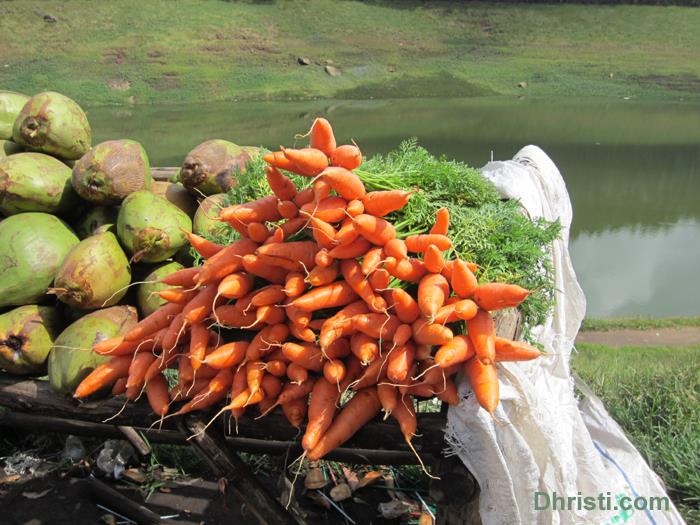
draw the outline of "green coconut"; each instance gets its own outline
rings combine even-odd
[[[0,139],[11,139],[13,135],[13,125],[23,107],[29,99],[29,97],[19,93],[8,91],[0,91]]]
[[[46,368],[46,360],[55,339],[61,329],[60,316],[55,308],[46,306],[26,305],[14,309],[0,316],[0,368],[17,375],[42,375]]]
[[[78,244],[79,239],[67,225],[55,216],[43,213],[23,213],[9,217],[0,222],[0,306],[32,304],[38,302],[46,292],[63,260],[73,247]]]
[[[74,165],[72,175],[72,183],[75,190],[82,198],[90,202],[103,205],[118,204],[129,194],[142,189],[150,189],[152,182],[149,160],[143,147],[138,142],[131,140],[112,140],[100,143],[80,158]]]
[[[13,141],[29,150],[51,154],[66,159],[77,159],[81,157],[91,148],[91,130],[86,115],[77,103],[65,96],[55,92],[43,92],[32,97],[26,102],[14,123],[13,132]]]
[[[80,382],[98,366],[110,358],[96,354],[91,349],[95,343],[108,338],[122,335],[132,328],[137,322],[137,314],[135,308],[128,306],[115,306],[89,313],[67,327],[55,340],[48,358],[48,376],[51,387],[57,392],[63,394],[72,394]]]
[[[228,199],[226,194],[220,193],[208,197],[201,201],[193,219],[193,232],[201,236],[208,238],[215,238],[227,235],[232,229],[227,223],[217,220],[220,210],[228,204]]]
[[[80,239],[85,239],[90,236],[100,232],[109,231],[116,234],[116,225],[118,214],[118,208],[106,206],[94,206],[81,216],[75,224],[75,231]]]
[[[11,155],[21,152],[22,150],[17,144],[10,140],[4,140],[0,139],[0,160],[1,160]]]
[[[204,142],[193,149],[186,157],[180,172],[180,179],[184,186],[192,193],[198,196],[225,193],[237,184],[236,177],[237,172],[245,171],[247,162],[260,153],[258,148],[241,146],[225,140],[215,139]]]
[[[173,287],[159,282],[160,279],[177,271],[183,268],[183,265],[177,262],[170,262],[159,266],[154,269],[143,279],[143,283],[137,286],[137,303],[142,316],[148,316],[166,302],[157,294],[158,292]]]
[[[198,206],[196,199],[192,196],[182,184],[163,181],[154,181],[151,187],[151,191],[157,195],[164,198],[179,208],[190,217],[194,216]]]
[[[43,212],[57,214],[61,214],[75,209],[78,203],[78,198],[70,184],[71,170],[65,164],[53,157],[40,153],[18,153],[0,160],[0,212],[6,215],[11,215],[23,212]]]
[[[192,221],[183,211],[169,201],[145,189],[131,194],[123,202],[119,212],[117,223],[117,230],[119,238],[129,253],[133,256],[131,260],[155,263],[163,261],[172,256],[188,242],[185,232],[192,232]]]
[[[57,271],[54,281],[54,285],[48,292],[55,294],[59,300],[71,306],[82,309],[95,309],[114,305],[124,296],[131,281],[131,271],[128,260],[115,235],[110,232],[102,232],[84,239],[70,251]]]

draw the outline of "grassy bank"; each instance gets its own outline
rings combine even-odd
[[[372,2],[319,0],[274,2],[232,2],[209,0],[97,2],[44,0],[0,3],[0,32],[6,36],[0,50],[0,88],[31,92],[53,88],[90,105],[102,104],[325,97],[352,98],[496,94],[544,96],[599,96],[651,98],[700,98],[700,63],[695,56],[700,44],[700,9],[677,7],[625,6],[469,4],[450,2]],[[342,74],[332,77],[323,70],[330,61]],[[297,57],[309,57],[311,65],[300,66]]]
[[[700,348],[642,348],[628,347],[617,349],[594,345],[577,345],[578,351],[573,360],[573,368],[603,400],[614,419],[619,423],[651,466],[663,479],[671,496],[689,523],[700,522],[700,404]]]
[[[587,331],[606,331],[619,329],[648,330],[666,328],[700,327],[700,317],[674,317],[662,318],[640,317],[623,317],[619,318],[599,319],[584,319],[581,329]]]

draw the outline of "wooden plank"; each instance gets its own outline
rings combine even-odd
[[[54,393],[46,382],[24,379],[18,381],[16,377],[0,374],[0,406],[5,406],[15,411],[84,421],[101,422],[113,417],[121,408],[123,401],[121,397],[79,404]],[[359,448],[364,449],[411,452],[406,445],[397,425],[390,421],[386,422],[375,420],[361,429],[354,437],[345,444],[345,448]],[[254,439],[293,442],[298,439],[297,430],[290,426],[284,416],[276,414],[271,414],[258,420],[247,416],[239,419],[238,425],[239,435]],[[414,440],[414,444],[421,453],[439,455],[444,447],[443,431],[445,422],[443,415],[435,414],[419,414],[418,421],[419,435]],[[153,422],[155,418],[146,402],[140,401],[131,405],[118,416],[110,420],[111,424],[139,427],[143,427],[145,422]],[[164,420],[163,428],[171,430],[177,429],[173,418]]]
[[[91,476],[82,482],[89,493],[100,503],[114,511],[134,521],[139,525],[158,525],[162,523],[160,516],[144,506],[126,497],[111,487]]]
[[[181,423],[192,435],[191,442],[200,455],[209,465],[218,477],[225,478],[229,481],[228,486],[234,493],[247,507],[260,523],[266,525],[296,525],[297,521],[282,506],[278,500],[273,497],[235,453],[230,451],[220,433],[207,429],[206,422],[196,415],[187,415]]]
[[[49,416],[16,412],[0,407],[0,427],[4,427],[32,431],[44,431],[49,428],[52,432],[85,436],[112,438],[123,438],[122,434],[116,426],[109,424],[60,418]],[[325,458],[329,460],[360,464],[398,465],[419,463],[412,452],[339,447],[332,452]],[[226,436],[226,442],[235,451],[259,454],[282,455],[289,453],[292,457],[300,455],[302,451],[299,441],[264,440],[238,436]],[[187,436],[179,430],[161,429],[149,429],[136,427],[134,430],[145,435],[151,443],[172,444],[186,446],[190,444],[187,440]],[[423,460],[429,462],[434,461],[434,455],[424,455]]]
[[[151,167],[151,174],[153,179],[163,181],[168,181],[172,180],[172,177],[176,175],[179,171],[181,167]]]

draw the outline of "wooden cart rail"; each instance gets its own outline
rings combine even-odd
[[[178,427],[177,418],[164,419],[161,430],[147,428],[155,419],[147,403],[143,401],[130,404],[127,410],[113,418],[121,409],[123,401],[119,398],[80,403],[64,398],[53,392],[46,381],[21,379],[0,373],[0,407],[6,407],[0,414],[0,426],[30,429],[39,429],[83,435],[97,435],[107,437],[122,437],[119,426],[130,426],[142,432],[153,443],[187,444],[187,435]],[[375,421],[367,425],[342,447],[329,454],[328,459],[363,464],[413,464],[418,462],[406,445],[397,425],[392,421]],[[258,420],[244,416],[238,421],[238,435],[226,435],[226,441],[234,450],[255,453],[284,454],[288,451],[301,455],[300,437],[296,429],[292,428],[282,415],[270,414]],[[444,444],[444,414],[419,414],[420,436],[416,436],[414,444],[426,461],[430,462],[441,454]],[[220,422],[217,428],[222,432],[226,432]]]

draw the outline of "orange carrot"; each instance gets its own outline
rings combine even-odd
[[[448,378],[444,379],[444,384],[436,385],[437,390],[436,397],[440,400],[450,405],[455,405],[455,406],[459,404],[459,397],[457,389],[455,384],[452,379]]]
[[[320,372],[323,367],[323,355],[319,346],[307,343],[301,344],[287,342],[282,345],[282,352],[292,363],[296,363],[311,371]]]
[[[316,243],[309,241],[296,241],[294,242],[273,243],[262,246],[256,250],[256,255],[263,255],[287,259],[289,261],[302,264],[302,267],[309,269],[313,267],[315,263],[315,255],[318,250]]]
[[[310,228],[314,239],[320,248],[331,249],[336,245],[336,230],[328,223],[310,215],[303,211],[302,214],[309,217]]]
[[[197,380],[191,383],[180,383],[168,391],[171,402],[183,401],[184,400],[189,400],[197,396],[209,383],[209,379],[199,378]]]
[[[287,171],[291,171],[295,170],[295,165],[291,160],[287,159],[282,151],[275,151],[267,154],[263,156],[263,160],[270,165],[275,167],[279,169],[283,169]]]
[[[321,173],[328,165],[328,158],[323,152],[315,148],[304,148],[300,149],[282,148],[286,158],[293,162],[295,169],[291,171],[304,176],[313,177]]]
[[[396,238],[389,240],[384,246],[384,252],[387,257],[392,257],[398,261],[408,258],[407,249],[405,243],[403,240]]]
[[[394,211],[402,209],[408,202],[413,192],[400,190],[390,190],[388,191],[375,191],[367,193],[362,200],[365,208],[365,213],[378,217],[382,217]]]
[[[313,188],[310,186],[300,191],[299,191],[293,199],[293,201],[299,209],[304,205],[313,201],[314,197]]]
[[[360,214],[364,213],[364,205],[362,201],[363,200],[355,199],[349,201],[347,205],[347,210],[346,208],[347,213],[350,217],[354,217]]]
[[[308,460],[318,460],[353,436],[357,431],[379,413],[381,406],[377,393],[376,388],[372,387],[357,392],[353,397],[343,408],[323,435],[315,447],[308,451],[307,456]]]
[[[420,253],[424,253],[430,245],[434,245],[442,251],[447,250],[452,247],[452,243],[448,236],[436,234],[421,234],[419,235],[411,235],[405,239],[406,246],[409,252]]]
[[[326,249],[320,249],[317,253],[314,260],[317,265],[323,267],[329,267],[334,262],[334,258],[330,256]]]
[[[244,268],[247,272],[268,281],[272,283],[283,284],[289,271],[280,267],[271,265],[265,262],[255,255],[250,254],[245,256],[241,259]]]
[[[129,366],[126,387],[134,391],[138,395],[143,387],[147,370],[156,359],[156,356],[149,352],[146,352],[135,355]]]
[[[283,233],[283,241],[291,237],[303,229],[307,224],[307,219],[301,217],[297,217],[293,219],[290,219],[283,223],[279,227]]]
[[[277,284],[273,285],[269,285],[258,289],[254,294],[249,305],[252,307],[258,307],[262,306],[275,305],[284,300],[286,296],[282,285]]]
[[[310,136],[310,147],[322,151],[325,155],[330,157],[336,149],[336,140],[331,126],[328,120],[319,116],[314,121],[309,132]]]
[[[285,219],[291,219],[297,217],[299,210],[295,203],[290,200],[280,200],[278,203],[278,210],[281,216]],[[283,232],[280,234],[283,235]]]
[[[310,271],[305,280],[314,287],[319,287],[335,281],[340,271],[339,265],[337,261],[334,261],[331,265],[326,267],[320,266],[316,266]]]
[[[334,152],[330,155],[331,165],[334,166],[338,166],[350,170],[355,169],[361,165],[362,161],[362,155],[360,149],[354,145],[343,145],[336,148]]]
[[[344,364],[342,360],[338,359],[334,359],[329,361],[325,362],[323,369],[323,375],[326,380],[334,384],[338,385],[344,380],[346,373],[346,369]]]
[[[246,341],[235,341],[223,345],[217,348],[206,356],[204,360],[204,364],[212,368],[220,370],[230,368],[242,362],[245,356],[249,343]]]
[[[204,259],[208,259],[223,249],[224,246],[210,241],[191,232],[184,231],[190,244]]]
[[[160,330],[169,326],[173,318],[183,310],[183,305],[175,303],[169,303],[162,306],[157,310],[139,322],[128,332],[124,336],[124,342],[135,341],[140,341]]]
[[[311,393],[311,399],[308,411],[308,421],[304,435],[302,439],[302,446],[305,450],[309,450],[315,447],[318,443],[322,436],[331,425],[336,411],[336,406],[340,397],[340,391],[335,383],[328,380],[322,377],[317,380]]]
[[[530,293],[529,291],[517,285],[501,283],[487,283],[478,287],[474,293],[474,301],[478,304],[481,309],[490,311],[499,310],[505,308],[518,306],[521,302],[527,298]]]
[[[273,166],[268,166],[266,169],[266,175],[269,186],[277,198],[282,201],[290,201],[297,195],[297,189],[292,180],[290,179]]]
[[[349,259],[358,257],[364,255],[371,247],[370,242],[360,235],[352,242],[346,245],[336,247],[328,252],[329,256],[335,259]]]
[[[367,214],[361,214],[353,218],[353,224],[355,228],[362,236],[375,245],[384,246],[387,242],[396,237],[396,232],[392,224],[384,219]]]
[[[312,391],[315,381],[313,378],[309,378],[308,380],[300,384],[292,383],[286,383],[276,401],[267,411],[271,410],[275,407],[287,403],[296,399],[304,398]]]
[[[267,227],[264,223],[252,222],[247,225],[247,233],[249,238],[253,241],[258,243],[262,243],[269,237],[270,233]]]
[[[441,274],[428,274],[423,277],[419,283],[418,292],[418,305],[422,314],[432,320],[434,320],[437,314],[439,309],[443,306],[446,299],[449,295],[449,285],[446,279]]]
[[[201,268],[197,276],[197,283],[201,285],[220,280],[230,274],[241,270],[242,266],[242,256],[253,253],[257,249],[258,244],[247,238],[242,238],[229,245],[208,260]]]
[[[431,234],[447,235],[449,226],[450,215],[448,209],[443,207],[439,209],[436,213],[436,220],[434,226],[431,228],[430,233]]]
[[[377,385],[377,393],[383,410],[385,414],[383,419],[386,420],[391,414],[399,401],[399,392],[397,387],[385,383]]]
[[[350,347],[353,354],[365,365],[374,361],[379,356],[379,346],[376,339],[372,338],[361,332],[352,335],[350,342]]]
[[[471,319],[476,315],[478,308],[474,302],[468,299],[453,301],[449,298],[444,306],[440,308],[434,320],[434,322],[441,324],[445,324]]]
[[[277,198],[274,194],[257,200],[224,208],[220,212],[220,218],[226,221],[235,220],[247,224],[254,222],[262,223],[269,222],[275,222],[281,219],[277,206]]]
[[[361,180],[357,175],[345,168],[336,165],[325,169],[319,176],[323,178],[337,194],[347,201],[361,199],[366,195],[365,187]]]
[[[337,196],[331,196],[321,200],[318,202],[313,202],[303,205],[300,210],[312,216],[329,223],[336,223],[341,221],[347,217],[345,211],[348,203],[342,198]]]
[[[217,293],[225,298],[236,299],[244,296],[252,290],[253,284],[253,280],[251,276],[244,272],[238,272],[226,276],[219,284],[217,288]]]
[[[359,390],[371,386],[376,385],[386,377],[388,359],[382,358],[378,358],[373,361],[363,369],[361,375],[357,378],[355,382],[351,383],[351,388],[354,390]]]
[[[511,340],[496,336],[495,341],[496,361],[525,361],[534,359],[543,355],[543,353],[537,348],[525,342]]]
[[[161,374],[159,374],[150,379],[146,385],[146,392],[148,401],[151,408],[156,415],[162,417],[167,414],[170,400],[168,390],[168,384],[166,378]]]
[[[119,356],[113,358],[94,369],[77,387],[73,397],[78,398],[84,398],[102,389],[113,385],[116,380],[122,377],[127,377],[132,360],[132,356]]]
[[[382,296],[375,294],[370,284],[364,277],[359,263],[353,259],[346,259],[341,261],[340,268],[346,283],[350,285],[353,291],[367,303],[370,309],[375,312],[381,312],[386,311],[387,306],[386,302]]]
[[[467,263],[458,259],[453,262],[452,272],[450,280],[453,290],[458,296],[466,299],[472,296],[478,287],[478,282],[472,271]]]
[[[334,244],[333,248],[336,245],[344,246],[349,244],[356,240],[359,235],[359,233],[354,226],[351,220],[345,220],[342,225],[335,235]]]
[[[390,291],[394,308],[394,312],[402,323],[412,324],[413,322],[417,320],[420,314],[420,310],[417,302],[411,295],[401,288],[395,288]]]
[[[338,307],[347,305],[357,299],[357,295],[349,284],[343,281],[339,281],[334,283],[316,288],[295,299],[291,304],[306,311],[313,311],[321,309]]]
[[[371,337],[378,339],[391,340],[401,323],[397,317],[393,315],[389,315],[378,313],[356,314],[352,319],[353,327],[357,330]]]
[[[273,376],[278,377],[283,377],[286,373],[287,366],[285,362],[278,360],[270,360],[266,362],[266,371]]]
[[[159,297],[170,303],[186,304],[190,300],[197,294],[197,290],[187,290],[180,288],[174,288],[158,291]]]
[[[402,383],[409,378],[409,370],[413,362],[415,351],[415,347],[412,343],[408,343],[401,346],[397,346],[388,356],[387,378],[393,383]]]
[[[126,393],[127,391],[126,382],[127,384],[127,378],[124,377],[117,379],[112,388],[110,395],[113,397],[115,397]]]
[[[287,366],[286,370],[286,374],[290,381],[298,384],[302,383],[308,379],[308,370],[298,363],[292,362]]]
[[[494,364],[484,364],[475,357],[465,363],[465,373],[474,391],[476,398],[480,405],[492,415],[494,412],[499,402],[499,385],[496,367]]]
[[[443,269],[445,265],[445,260],[443,256],[441,251],[434,245],[430,245],[427,249],[424,254],[424,260],[425,266],[428,272],[435,273],[440,273]]]
[[[184,268],[161,278],[159,282],[172,286],[178,286],[189,287],[194,286],[196,276],[201,268],[197,267],[195,268]]]
[[[375,271],[370,275],[368,279],[371,286],[375,291],[382,291],[388,288],[391,281],[391,276],[387,270],[382,268]]]
[[[201,323],[196,323],[191,326],[190,333],[190,344],[189,348],[190,362],[193,369],[195,370],[199,369],[205,357],[210,331]]]
[[[440,367],[444,369],[459,363],[465,362],[475,355],[474,345],[469,337],[464,335],[456,335],[453,339],[440,347],[435,355],[435,361]]]
[[[211,283],[200,290],[196,296],[187,303],[184,308],[182,313],[185,321],[188,326],[193,324],[200,323],[210,314],[213,308],[218,289],[218,283]]]
[[[440,324],[432,323],[428,320],[424,319],[419,319],[412,324],[414,341],[418,344],[441,345],[448,343],[453,337],[453,332],[448,328]]]
[[[401,346],[407,343],[412,336],[412,328],[410,324],[401,324],[397,329],[393,337],[393,344],[396,346]]]
[[[303,423],[307,413],[308,407],[306,396],[298,399],[282,404],[282,409],[285,416],[291,425],[295,428],[299,429]]]
[[[385,264],[385,267],[392,276],[403,281],[414,282],[418,282],[427,272],[423,261],[412,258],[407,258],[398,261],[392,257],[387,257]]]
[[[485,365],[491,364],[495,359],[495,330],[493,318],[489,312],[480,309],[472,319],[466,321],[468,334],[474,346],[477,358]]]
[[[345,338],[341,338],[334,341],[334,342],[324,349],[325,357],[330,360],[335,359],[347,357],[351,352],[349,339]]]

